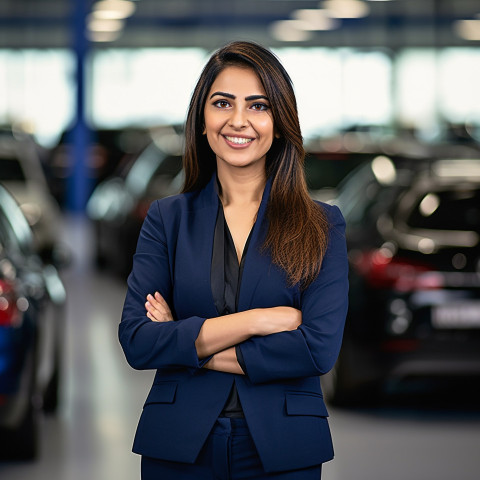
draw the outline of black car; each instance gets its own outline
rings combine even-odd
[[[85,173],[88,186],[93,188],[101,182],[112,175],[126,158],[133,157],[151,141],[151,135],[148,130],[144,128],[127,127],[118,129],[94,129],[89,132],[88,139],[87,157],[85,161]],[[69,129],[62,133],[57,145],[44,156],[43,165],[50,190],[57,201],[63,207],[68,206],[68,191],[73,173],[73,131]]]
[[[383,387],[414,378],[454,377],[480,374],[480,160],[473,159],[459,160],[392,160],[385,156],[378,156],[351,173],[340,186],[336,204],[341,208],[347,223],[346,233],[350,265],[350,305],[341,353],[333,370],[322,379],[325,392],[332,403],[352,403],[366,399]]]
[[[64,286],[54,266],[44,264],[33,248],[33,236],[27,221],[14,199],[4,187],[0,185],[0,457],[10,459],[15,458],[30,459],[36,456],[38,444],[38,419],[41,408],[51,412],[56,410],[58,402],[62,356],[64,310],[66,294]]]
[[[181,145],[182,137],[172,129],[162,133],[125,167],[115,175],[100,183],[93,192],[87,204],[87,212],[95,227],[96,253],[96,258],[98,265],[123,276],[127,275],[130,271],[138,237],[141,227],[151,202],[157,198],[163,197],[171,192],[170,185],[172,181],[180,172],[182,168]]]

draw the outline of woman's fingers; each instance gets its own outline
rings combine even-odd
[[[147,300],[146,304],[145,302],[145,307],[147,311],[146,315],[149,318],[153,321],[155,321],[159,322],[164,321],[162,313],[157,309],[156,309],[154,305]]]
[[[167,311],[170,312],[170,309],[167,303],[164,299],[159,292],[155,292],[154,297],[157,302]]]
[[[154,321],[160,322],[164,322],[173,320],[172,315],[170,309],[165,301],[161,295],[156,291],[154,296],[150,294],[147,297],[147,302],[145,303],[145,307],[147,311],[147,317]]]

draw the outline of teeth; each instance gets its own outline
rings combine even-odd
[[[231,142],[237,144],[244,144],[249,143],[253,140],[248,138],[235,137],[225,136],[226,139]]]

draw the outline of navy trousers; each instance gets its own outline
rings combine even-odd
[[[143,456],[141,464],[141,480],[231,480],[250,479],[261,480],[265,479],[276,480],[320,480],[322,466],[318,465],[310,468],[285,472],[265,473],[244,419],[232,418],[219,418],[207,440],[195,464],[179,463],[155,459]]]

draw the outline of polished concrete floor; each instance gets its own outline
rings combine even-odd
[[[130,451],[137,420],[153,374],[131,370],[125,361],[117,340],[117,330],[125,289],[124,283],[105,273],[96,272],[91,263],[91,231],[83,219],[68,218],[66,222],[65,239],[76,253],[73,264],[63,275],[68,290],[67,341],[62,404],[58,415],[42,418],[41,451],[38,461],[31,463],[1,461],[0,466],[0,480],[139,480],[139,458]],[[466,399],[472,389],[459,387],[456,393],[445,391],[445,399],[418,394],[393,397],[376,407],[348,410],[330,408],[330,421],[337,457],[324,466],[324,480],[476,480],[480,477],[480,403]]]

